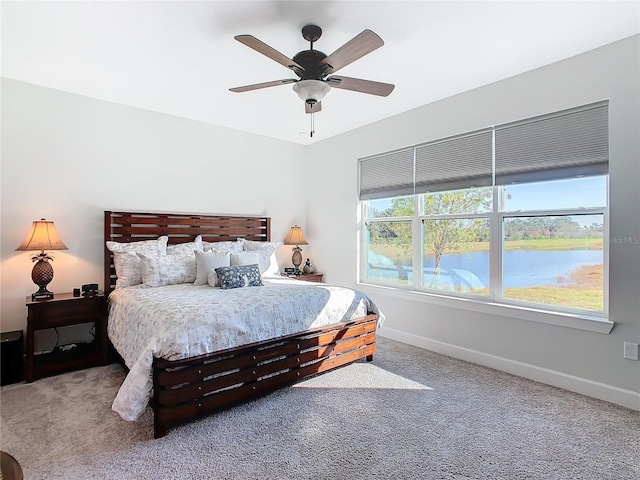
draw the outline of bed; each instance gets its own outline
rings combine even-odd
[[[323,372],[364,359],[371,362],[375,351],[376,332],[383,318],[374,303],[359,291],[331,285],[306,282],[275,276],[262,275],[262,286],[231,289],[227,290],[189,283],[148,287],[139,284],[122,287],[125,276],[117,277],[113,251],[106,247],[107,242],[117,242],[118,247],[136,242],[151,243],[165,237],[168,250],[188,246],[199,240],[214,249],[219,245],[232,245],[236,249],[234,242],[261,247],[271,244],[270,217],[234,216],[104,211],[105,264],[104,288],[109,297],[109,336],[112,346],[129,371],[112,407],[126,420],[135,420],[147,403],[152,406],[154,419],[153,433],[155,438],[163,437],[169,427],[265,394]],[[249,322],[247,326],[231,315],[232,310]],[[301,303],[317,309],[313,315],[302,308]],[[228,317],[232,320],[224,324],[221,319]],[[233,302],[246,306],[241,310]]]

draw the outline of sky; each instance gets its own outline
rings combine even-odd
[[[506,201],[505,209],[509,211],[528,210],[536,209],[541,210],[561,208],[582,208],[607,206],[607,176],[597,176],[555,181],[506,186],[505,190],[512,195],[511,199]]]

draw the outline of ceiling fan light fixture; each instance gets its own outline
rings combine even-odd
[[[330,90],[330,86],[326,83],[320,80],[300,80],[293,85],[294,90],[303,101],[313,104],[321,101]]]

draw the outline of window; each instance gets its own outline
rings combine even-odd
[[[363,212],[363,238],[360,275],[361,281],[447,295],[554,311],[606,316],[608,181],[608,104],[595,104],[396,151],[389,157],[382,155],[361,160],[360,169]],[[395,172],[387,185],[385,170]],[[394,168],[395,161],[401,161],[402,168]]]
[[[409,275],[412,269],[413,246],[412,229],[412,219],[415,214],[415,203],[413,197],[401,197],[390,200],[375,200],[367,203],[369,218],[377,218],[378,220],[367,225],[366,232],[366,242],[369,247],[366,254],[366,274],[368,279],[399,285],[409,285],[412,280]],[[385,219],[391,216],[395,217],[390,222]],[[392,210],[388,207],[392,202],[394,206]]]

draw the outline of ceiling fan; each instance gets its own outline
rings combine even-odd
[[[314,50],[314,44],[321,36],[322,32],[321,28],[315,25],[307,25],[302,28],[302,35],[304,39],[310,42],[310,49],[298,52],[292,59],[288,57],[251,35],[238,35],[234,37],[236,40],[292,70],[300,78],[296,79],[291,78],[231,88],[230,91],[238,93],[286,84],[294,83],[293,89],[305,103],[305,112],[311,114],[321,111],[321,101],[332,87],[386,97],[393,91],[395,85],[385,83],[342,76],[330,75],[383,45],[382,39],[371,30],[366,29],[328,56],[319,50]],[[313,125],[311,133],[313,136]]]

